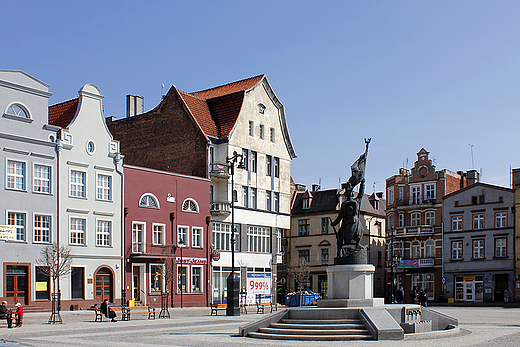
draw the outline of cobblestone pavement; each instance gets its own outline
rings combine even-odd
[[[148,320],[143,316],[131,321],[106,322],[94,322],[94,313],[90,311],[62,312],[63,324],[50,325],[46,324],[50,312],[26,313],[23,326],[19,328],[7,329],[5,321],[0,322],[0,347],[25,346],[151,346],[211,346],[218,347],[247,346],[346,346],[381,346],[412,347],[431,346],[439,347],[450,346],[494,346],[515,347],[520,346],[520,308],[484,307],[433,307],[434,310],[459,318],[460,328],[459,332],[426,334],[417,334],[413,336],[406,336],[404,341],[367,341],[345,342],[315,341],[317,342],[261,340],[235,336],[240,326],[259,318],[263,315],[251,314],[243,315],[238,317],[210,316],[208,308],[178,308],[170,309],[171,319]]]

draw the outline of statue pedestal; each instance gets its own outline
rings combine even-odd
[[[328,299],[318,300],[318,307],[365,307],[380,306],[384,305],[384,298],[373,298],[373,279],[375,268],[372,264],[351,264],[349,265],[336,265],[327,267],[328,285]]]

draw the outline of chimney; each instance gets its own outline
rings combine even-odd
[[[143,113],[144,105],[144,98],[139,96],[131,95],[127,95],[126,98],[126,117],[128,118],[133,116],[138,115]]]
[[[306,186],[302,184],[295,184],[297,192],[298,191],[304,191],[306,190]]]
[[[512,170],[513,174],[513,187],[520,187],[520,168],[517,168]]]
[[[475,170],[468,170],[466,174],[467,182],[467,184],[468,186],[479,182],[479,175],[477,171]]]
[[[320,185],[317,184],[313,184],[312,187],[312,192],[316,192],[320,190],[321,186],[320,188]]]
[[[400,168],[399,171],[399,175],[402,176],[409,176],[410,174],[409,170],[404,168]]]

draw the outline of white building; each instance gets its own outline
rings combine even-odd
[[[62,128],[58,134],[59,197],[58,201],[59,217],[59,242],[72,248],[73,256],[73,269],[71,275],[61,281],[62,304],[65,308],[68,304],[86,306],[94,302],[99,303],[107,297],[112,303],[121,297],[122,235],[122,200],[123,183],[122,162],[118,142],[114,141],[104,121],[101,91],[94,85],[88,83],[79,92],[78,98],[49,107],[49,123]]]

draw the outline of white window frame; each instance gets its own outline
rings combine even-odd
[[[253,226],[247,225],[247,236],[248,252],[261,253],[270,253],[271,249],[271,240],[270,229],[269,227]]]
[[[415,240],[411,242],[410,247],[410,258],[412,259],[421,258],[421,242],[417,240]]]
[[[478,238],[480,239],[476,239],[472,240],[473,258],[474,259],[484,259],[485,257],[485,240],[482,238]]]
[[[132,253],[144,253],[146,250],[146,222],[138,221],[132,221]],[[135,233],[140,231],[141,235],[141,240],[139,241],[137,237],[139,234]],[[141,228],[136,228],[136,226],[141,226]]]
[[[34,193],[45,194],[51,194],[51,190],[52,188],[51,184],[52,180],[52,170],[51,166],[35,163],[33,163],[33,183],[32,188]],[[43,177],[44,171],[43,173],[43,168],[47,169],[48,177]]]
[[[435,256],[435,240],[431,239],[427,239],[429,240],[424,241],[424,258],[434,258]]]
[[[112,221],[108,220],[100,219],[96,219],[96,246],[99,247],[111,247],[112,245]],[[106,228],[108,225],[108,229]]]
[[[404,188],[402,187],[398,187],[398,198],[400,202],[403,201],[404,197]]]
[[[87,198],[87,173],[86,171],[70,169],[69,172],[69,197],[76,198]],[[83,178],[83,183],[73,182],[73,173],[77,173],[82,174]],[[83,194],[78,194],[81,193]]]
[[[425,198],[428,199],[435,199],[435,184],[433,183],[428,183],[430,184],[425,184]]]
[[[243,207],[247,208],[249,205],[249,188],[246,186],[242,186],[242,193]]]
[[[398,227],[404,227],[404,213],[399,213],[398,216]]]
[[[463,229],[463,217],[462,215],[458,215],[456,216],[452,216],[452,231],[462,231]]]
[[[181,278],[181,274],[180,269],[183,268],[185,269],[185,290],[181,292],[185,293],[189,293],[188,289],[191,289],[191,285],[190,281],[191,277],[191,270],[189,264],[179,264],[181,263],[177,264],[177,285],[176,287],[177,293],[180,293],[181,291],[180,285],[182,284],[180,280]],[[190,276],[187,276],[189,272]]]
[[[96,198],[97,200],[106,201],[111,201],[112,199],[112,176],[110,175],[100,174],[98,173],[96,177]],[[99,180],[101,179],[102,181]]]
[[[258,154],[257,151],[250,151],[250,168],[251,172],[256,173],[257,171]]]
[[[166,225],[161,223],[152,223],[152,244],[157,246],[161,246],[164,245],[164,241]]]
[[[257,209],[257,188],[250,187],[250,199],[249,208]]]
[[[496,228],[500,228],[507,227],[507,212],[505,211],[495,212],[495,226]]]
[[[414,186],[410,186],[410,199],[412,204],[420,204],[421,202],[421,187],[420,185],[416,185]]]
[[[497,258],[506,258],[507,256],[507,237],[496,237],[494,240],[494,244],[495,252],[494,256]]]
[[[484,229],[484,213],[475,213],[477,214],[473,214],[472,221],[473,219],[473,229],[475,230],[480,229]]]
[[[463,240],[452,240],[451,243],[451,260],[463,260]]]
[[[11,117],[16,118],[31,120],[33,120],[32,119],[31,115],[26,106],[20,103],[16,102],[9,104],[7,108],[6,109],[4,114]],[[20,110],[17,114],[13,106],[17,106]],[[24,116],[21,116],[20,112],[23,112]],[[12,112],[9,111],[12,110]]]
[[[433,227],[435,224],[435,212],[433,211],[426,211],[425,214],[425,225],[428,225]]]
[[[85,218],[73,216],[69,216],[69,245],[80,246],[84,246],[88,243],[86,243],[87,237],[86,238],[87,226],[87,219]],[[75,220],[82,221],[83,221],[82,225],[84,229],[78,229],[72,227],[78,226],[72,222]],[[74,234],[74,239],[73,237]]]
[[[250,136],[254,136],[254,123],[253,121],[249,121],[248,129],[248,133]]]
[[[273,173],[275,178],[279,178],[280,168],[280,158],[276,157],[273,157]]]
[[[195,213],[199,213],[199,206],[196,200],[192,198],[186,198],[183,202],[182,207],[182,211],[184,212]]]
[[[20,160],[14,160],[6,158],[5,183],[5,188],[9,190],[26,191],[26,185],[27,187],[26,178],[26,174],[27,162]],[[19,169],[18,164],[21,165],[22,171],[21,175],[18,171]],[[10,163],[14,164],[11,169]]]
[[[263,141],[264,137],[264,132],[265,128],[263,124],[260,124],[259,133],[260,140],[261,138]]]
[[[190,227],[185,225],[178,225],[177,228],[177,246],[181,247],[179,242],[182,239],[184,242],[184,246],[181,246],[185,248],[191,247],[190,246],[190,242],[189,237]]]
[[[278,212],[279,212],[280,208],[280,196],[279,192],[274,192],[273,195],[273,211]]]
[[[212,222],[212,243],[216,250],[227,251],[231,251],[231,245],[230,241],[231,235],[231,224],[226,223]],[[237,236],[235,244],[235,251],[238,251],[238,242],[240,238]]]
[[[139,207],[147,208],[160,209],[160,205],[159,200],[154,194],[150,193],[144,193],[139,199],[139,204],[138,202]],[[149,202],[153,201],[153,203],[152,204]],[[155,204],[157,206],[152,206]]]
[[[15,233],[15,239],[11,241],[25,242],[27,239],[27,219],[28,211],[8,210],[6,212],[6,224],[10,226],[14,226],[16,230]],[[10,223],[12,219],[8,218],[10,214],[14,214],[15,218],[14,219],[15,224]],[[18,224],[21,219],[18,217],[23,216],[23,225]]]
[[[47,244],[51,242],[52,219],[52,215],[41,213],[33,213],[33,243],[40,243]],[[47,219],[49,219],[45,221],[41,220],[37,221],[37,219],[42,217]]]
[[[412,212],[410,218],[410,225],[413,227],[422,225],[421,224],[421,213],[419,212]]]
[[[192,226],[192,247],[195,248],[203,248],[203,237],[204,229],[205,228],[201,227]]]
[[[388,198],[388,204],[390,205],[394,203],[394,187],[389,187],[388,190],[387,194]]]

